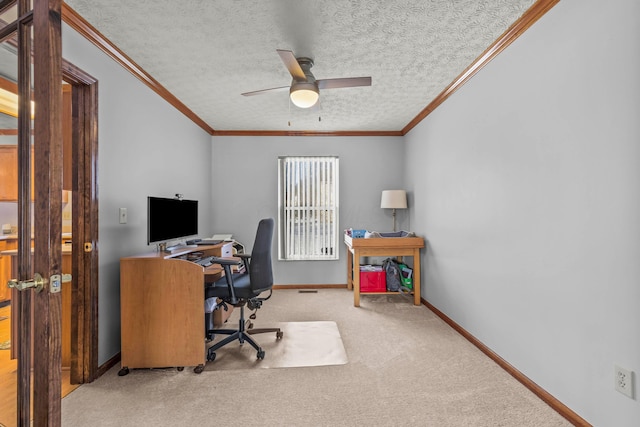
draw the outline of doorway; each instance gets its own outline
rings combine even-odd
[[[72,384],[81,384],[93,381],[98,375],[98,195],[97,191],[98,139],[98,81],[91,76],[63,59],[62,64],[63,80],[71,86],[71,156],[65,156],[64,170],[69,172],[72,190],[72,268],[73,284],[71,298],[71,334],[70,341],[71,349],[70,380]]]

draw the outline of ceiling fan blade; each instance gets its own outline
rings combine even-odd
[[[355,77],[351,78],[345,78],[325,79],[317,80],[318,88],[321,89],[325,89],[342,88],[362,86],[371,86],[372,82],[371,77]]]
[[[257,95],[272,91],[276,91],[285,89],[289,90],[291,86],[281,86],[283,87],[278,87],[260,90],[243,93],[240,95],[246,96],[250,96]]]
[[[307,80],[303,70],[295,57],[292,51],[287,50],[283,50],[277,49],[278,54],[279,54],[281,59],[294,79],[301,82]]]

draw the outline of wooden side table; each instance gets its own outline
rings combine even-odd
[[[347,248],[347,283],[348,289],[353,289],[354,293],[354,307],[360,307],[360,258],[364,256],[389,257],[397,257],[401,260],[403,256],[413,256],[413,292],[415,305],[420,305],[421,301],[420,294],[421,289],[420,278],[421,274],[420,265],[420,249],[424,247],[424,239],[421,237],[393,237],[371,238],[353,238],[345,233],[344,238],[344,242]],[[398,292],[365,292],[368,294],[377,294],[396,293]]]

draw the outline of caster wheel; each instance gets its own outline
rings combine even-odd
[[[199,365],[194,368],[194,373],[198,374],[202,373],[204,369],[204,365]]]
[[[180,372],[184,370],[184,367],[177,367],[177,370]]]
[[[283,337],[283,333],[282,331],[278,331],[277,333],[276,331],[276,338],[278,339],[282,339]]]
[[[124,376],[128,374],[129,374],[130,371],[128,367],[124,367],[118,372],[118,376]]]
[[[216,356],[216,353],[214,352],[212,352],[207,354],[207,361],[211,362],[215,360]]]
[[[263,350],[259,350],[257,353],[257,357],[258,359],[263,360],[265,356],[265,351]]]

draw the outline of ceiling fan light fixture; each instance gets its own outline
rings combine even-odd
[[[300,108],[309,108],[316,104],[319,98],[319,90],[315,82],[297,82],[292,84],[290,91],[290,98],[294,105]]]

